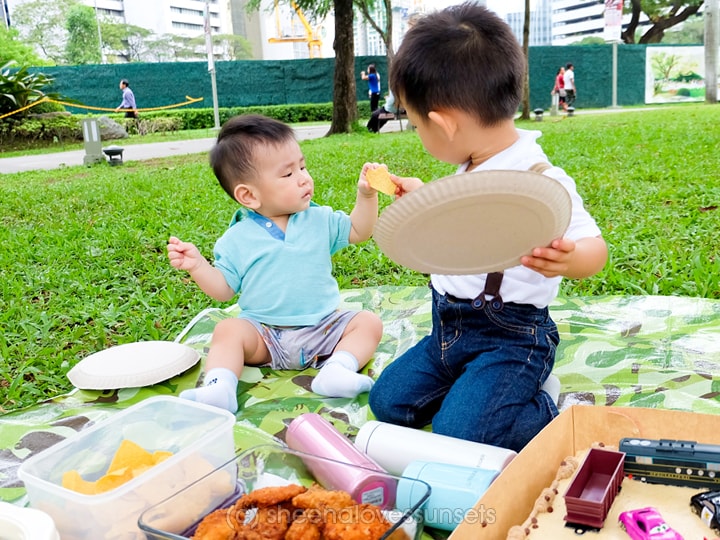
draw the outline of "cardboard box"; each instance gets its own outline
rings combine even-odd
[[[589,406],[575,405],[565,410],[533,439],[501,473],[472,510],[450,536],[450,540],[504,540],[510,528],[523,522],[533,509],[534,503],[542,489],[550,485],[563,459],[589,447],[594,441],[616,446],[622,437],[633,437],[677,439],[691,440],[711,444],[720,444],[720,417],[712,415],[659,409]]]

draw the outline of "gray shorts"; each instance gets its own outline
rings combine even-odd
[[[310,367],[315,367],[331,355],[350,321],[359,312],[346,310],[337,310],[324,318],[316,326],[281,327],[266,325],[250,319],[246,319],[258,330],[271,355],[271,367],[280,370],[300,370]]]

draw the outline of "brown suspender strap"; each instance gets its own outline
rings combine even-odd
[[[489,304],[494,310],[498,311],[502,309],[504,304],[499,293],[504,276],[503,272],[493,272],[487,274],[484,290],[471,303],[474,309],[483,309],[487,302],[487,297],[493,297]],[[550,164],[543,162],[538,162],[529,168],[530,171],[540,174],[551,168]]]
[[[486,282],[483,294],[495,297],[499,295],[500,287],[504,276],[503,272],[493,272],[488,274],[487,275]]]
[[[547,170],[551,168],[551,165],[547,163],[543,162],[539,162],[530,167],[528,170],[534,172],[541,174],[543,173]]]

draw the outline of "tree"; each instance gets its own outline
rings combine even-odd
[[[112,18],[105,16],[100,19],[103,50],[110,61],[114,58],[122,58],[128,61],[134,60],[139,61],[149,48],[148,41],[152,40],[153,32],[147,29],[138,26],[116,22]]]
[[[353,0],[333,0],[335,16],[335,37],[333,45],[336,54],[333,87],[333,112],[331,125],[327,135],[351,132],[353,123],[357,120],[357,108],[354,51],[354,43],[353,22],[354,18],[353,5]]]
[[[22,42],[16,29],[12,28],[8,29],[0,28],[0,65],[4,65],[12,60],[16,61],[20,65],[34,66],[47,65],[49,62],[40,58],[35,52],[32,47]]]
[[[78,65],[101,63],[102,57],[97,22],[93,8],[83,5],[74,5],[69,10],[66,21],[66,27],[68,34],[68,39],[65,46],[65,56],[67,64]]]
[[[387,70],[389,72],[394,54],[394,50],[392,40],[393,33],[392,0],[354,0],[356,5],[360,10],[364,18],[380,36],[386,48],[387,62]],[[374,19],[371,13],[379,2],[385,22],[385,28],[382,28],[380,24]]]
[[[652,24],[642,35],[638,41],[639,44],[660,43],[663,39],[665,31],[695,15],[699,12],[704,0],[629,0],[631,17],[630,21],[623,31],[621,37],[624,43],[630,44],[635,43],[635,35],[639,25],[641,14],[645,14]]]
[[[213,46],[213,53],[216,59],[228,61],[249,59],[253,58],[252,51],[252,47],[249,41],[241,36],[233,34],[212,34],[211,38]],[[190,39],[188,43],[191,47],[193,56],[201,55],[205,59],[207,54],[205,47],[205,35],[200,36]],[[197,53],[200,48],[202,53]]]
[[[530,0],[525,0],[524,22],[523,29],[523,39],[522,46],[524,58],[525,58],[526,66],[523,82],[522,107],[521,118],[524,120],[530,120],[530,96],[529,73],[529,45],[530,23]]]
[[[41,57],[47,59],[56,64],[63,63],[65,56],[65,44],[67,40],[66,20],[68,12],[73,5],[77,4],[77,0],[54,0],[50,2],[43,0],[29,0],[17,5],[14,11],[15,26],[18,30],[22,40],[39,52]]]
[[[704,44],[705,30],[705,22],[702,16],[698,15],[689,19],[671,31],[665,32],[662,42],[664,44],[693,44],[700,45]]]
[[[602,37],[594,36],[588,36],[590,37],[586,37],[576,42],[570,44],[572,45],[605,45],[606,41]]]
[[[295,4],[304,11],[319,19],[325,17],[332,8],[335,18],[335,37],[333,45],[335,52],[335,65],[333,85],[333,115],[331,125],[327,135],[351,132],[353,124],[357,121],[357,111],[353,25],[354,21],[353,0],[295,0]],[[260,0],[248,0],[247,9],[259,9]]]

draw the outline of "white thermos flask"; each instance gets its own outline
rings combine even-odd
[[[366,454],[389,473],[401,476],[406,467],[413,461],[423,461],[450,464],[499,471],[503,470],[518,453],[512,450],[437,434],[430,432],[377,421],[369,421],[362,426],[355,439],[354,444],[358,449]]]

